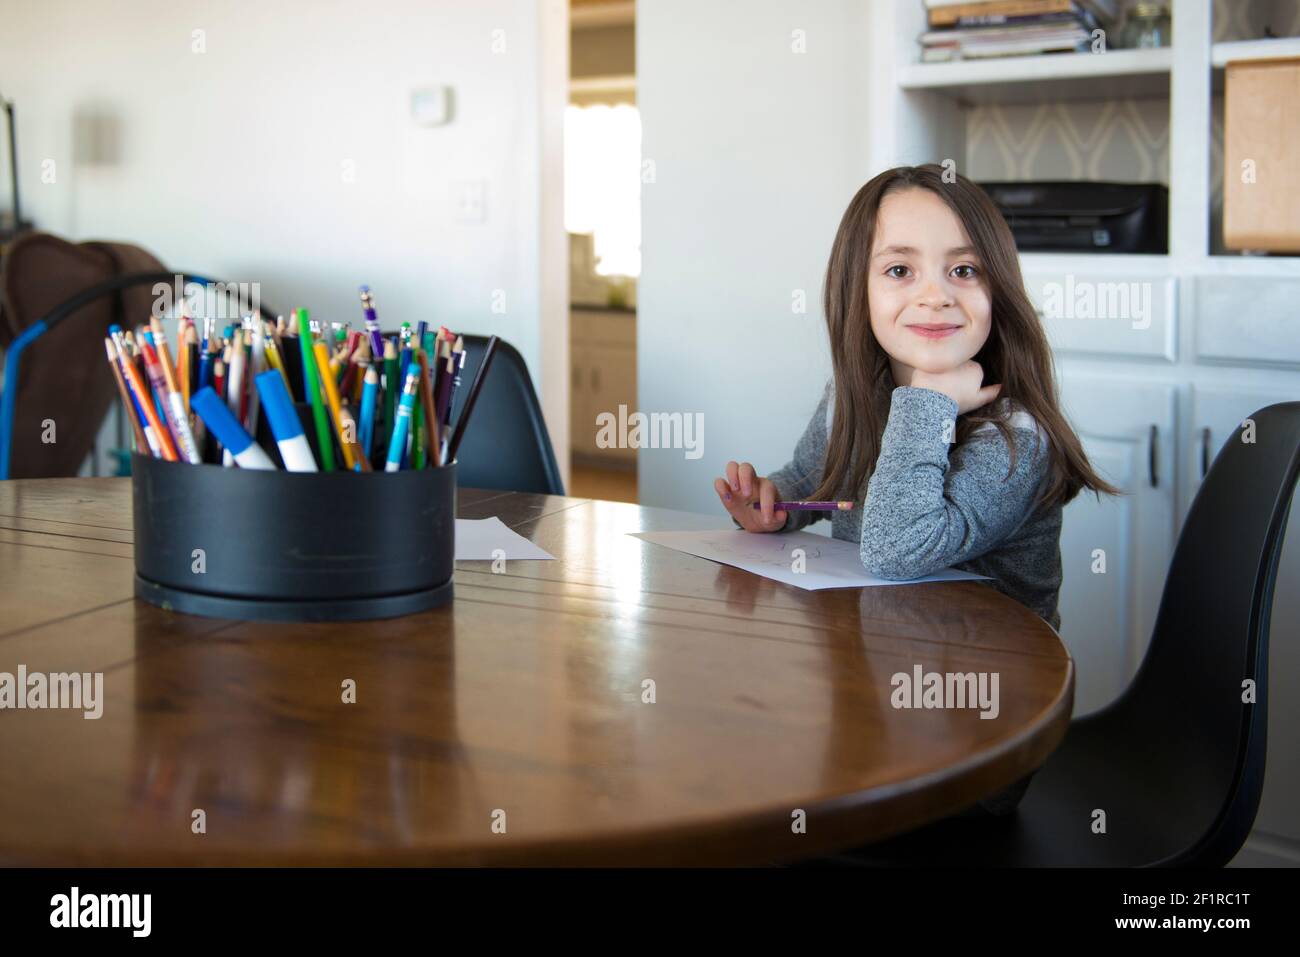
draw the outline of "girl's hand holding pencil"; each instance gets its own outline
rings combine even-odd
[[[787,522],[787,511],[775,507],[778,497],[776,485],[766,478],[757,476],[751,463],[730,461],[726,467],[726,478],[715,479],[715,489],[723,505],[737,523],[749,532],[773,532],[781,530]]]

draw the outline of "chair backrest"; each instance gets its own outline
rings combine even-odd
[[[499,338],[492,363],[457,453],[458,486],[564,495],[563,482],[535,390],[522,355],[512,346]],[[459,421],[472,383],[481,362],[488,338],[476,335],[465,335],[467,354],[460,387],[453,403],[453,425]]]
[[[16,407],[10,439],[9,478],[76,476],[116,398],[115,384],[105,357],[103,339],[111,323],[131,324],[149,316],[155,296],[148,286],[117,289],[90,300],[32,344],[31,352],[24,358],[19,382],[5,384]],[[29,232],[10,245],[0,266],[0,348],[6,349],[29,328],[78,295],[119,275],[138,272],[163,272],[163,265],[149,252],[128,244],[91,242],[74,244],[49,234]],[[50,441],[46,430],[54,422],[56,441]]]
[[[1300,465],[1300,401],[1261,408],[1231,435],[1217,456],[1191,506],[1173,556],[1150,645],[1133,684],[1115,705],[1134,730],[1134,746],[1145,748],[1181,778],[1185,787],[1169,796],[1169,814],[1182,851],[1164,863],[1221,866],[1241,847],[1253,824],[1262,789],[1266,748],[1268,643],[1273,591],[1282,543]],[[1247,682],[1253,682],[1254,703],[1248,703]]]

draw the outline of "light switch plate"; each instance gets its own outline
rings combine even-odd
[[[411,96],[411,120],[417,125],[427,127],[444,125],[450,122],[452,117],[452,92],[450,86],[433,86],[413,90]]]
[[[486,182],[482,180],[471,180],[454,183],[453,198],[455,209],[455,220],[460,223],[473,224],[480,224],[486,221]]]

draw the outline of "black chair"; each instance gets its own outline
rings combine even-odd
[[[512,346],[499,338],[493,361],[456,455],[458,486],[563,495],[563,483],[538,399],[522,355]],[[452,423],[458,422],[488,340],[485,336],[464,335],[467,354],[461,382],[454,401]]]
[[[1240,430],[1228,440],[1210,469],[1192,505],[1172,559],[1150,647],[1130,687],[1111,706],[1072,723],[1060,747],[1034,777],[1018,810],[1004,818],[952,818],[814,863],[880,866],[1223,866],[1236,854],[1250,832],[1260,801],[1265,765],[1269,623],[1278,562],[1300,462],[1300,402],[1269,406],[1253,415],[1255,443],[1243,442]],[[1255,681],[1255,703],[1243,703],[1243,681]],[[1093,833],[1094,812],[1105,811],[1105,833]]]

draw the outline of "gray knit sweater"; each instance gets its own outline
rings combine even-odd
[[[860,505],[851,512],[832,512],[832,537],[858,543],[865,571],[880,577],[901,580],[924,576],[951,566],[990,577],[991,585],[1033,610],[1059,631],[1058,595],[1061,582],[1060,538],[1062,506],[1043,506],[1034,500],[1048,469],[1047,437],[1031,416],[1019,409],[1008,410],[1017,450],[1014,471],[1007,442],[993,424],[983,424],[960,446],[951,445],[958,408],[949,396],[925,388],[894,388],[878,461],[864,488],[852,496]],[[806,500],[821,481],[833,404],[833,382],[826,390],[788,465],[767,476],[778,489],[778,500]],[[789,512],[785,530],[798,529],[824,516],[816,512]]]

